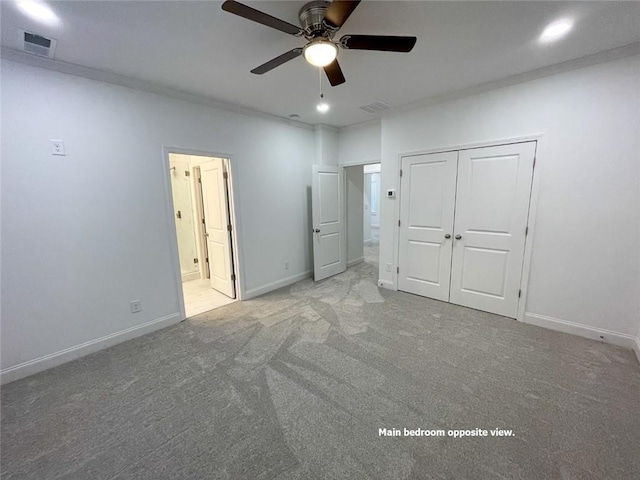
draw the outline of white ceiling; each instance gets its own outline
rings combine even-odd
[[[62,1],[49,3],[61,19],[61,26],[48,27],[34,22],[19,12],[12,0],[3,0],[2,5],[1,42],[5,47],[19,48],[18,27],[58,39],[56,59],[118,74],[284,117],[296,113],[304,123],[344,126],[376,118],[357,108],[380,100],[399,107],[525,72],[640,41],[640,2],[439,2],[363,1],[338,34],[357,33],[418,36],[416,47],[410,54],[341,50],[339,58],[347,83],[331,88],[323,76],[325,96],[332,108],[327,115],[315,111],[318,100],[318,71],[300,57],[262,76],[249,73],[251,69],[284,52],[304,44],[302,40],[222,11],[218,1]],[[297,13],[304,1],[252,1],[245,3],[298,26]],[[566,38],[549,45],[538,45],[537,38],[548,23],[563,16],[575,19],[574,29]]]

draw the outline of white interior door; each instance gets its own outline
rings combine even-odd
[[[445,301],[449,300],[453,226],[458,152],[441,153],[406,157],[402,159],[399,261],[398,289],[404,291]]]
[[[203,201],[205,220],[205,235],[207,239],[208,256],[211,287],[230,297],[235,299],[235,278],[233,272],[231,237],[231,227],[229,211],[227,185],[224,161],[218,158],[214,158],[210,161],[201,165],[201,174]]]
[[[536,142],[522,143],[460,151],[459,156],[450,300],[453,303],[514,318],[516,318],[522,269]]]
[[[313,168],[312,189],[313,252],[314,256],[314,280],[317,281],[342,272],[346,270],[346,246],[344,200],[344,178],[343,167],[318,166],[314,164]]]

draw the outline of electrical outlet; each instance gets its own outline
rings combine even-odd
[[[390,263],[386,263],[386,270],[387,272],[391,272],[392,266],[392,264]]]
[[[52,155],[61,156],[66,156],[64,145],[63,141],[59,140],[49,140],[51,141],[52,149]]]
[[[140,300],[135,300],[131,302],[131,312],[134,313],[139,313],[142,309],[142,305]]]
[[[289,262],[288,260],[284,262],[284,266],[285,270],[288,270],[289,268]]]

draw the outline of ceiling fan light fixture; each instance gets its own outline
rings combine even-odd
[[[312,65],[319,67],[324,67],[332,63],[336,59],[338,50],[336,45],[332,42],[327,40],[315,40],[305,46],[303,52],[305,59]]]

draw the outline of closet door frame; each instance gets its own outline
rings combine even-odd
[[[533,240],[535,233],[535,223],[538,205],[540,186],[540,161],[546,157],[546,144],[544,140],[544,133],[533,134],[478,142],[450,145],[442,147],[399,153],[396,158],[395,184],[398,194],[394,209],[394,225],[397,225],[400,215],[401,184],[400,171],[402,167],[402,157],[465,150],[485,147],[506,145],[534,141],[536,142],[536,149],[530,200],[527,224],[528,232],[525,243],[522,273],[520,284],[521,296],[519,300],[516,321],[525,322],[525,316],[532,256],[533,252]],[[395,266],[399,265],[399,228],[395,227],[394,234],[393,257],[396,261],[393,270],[393,290],[398,290],[398,284],[399,276],[396,270]]]

